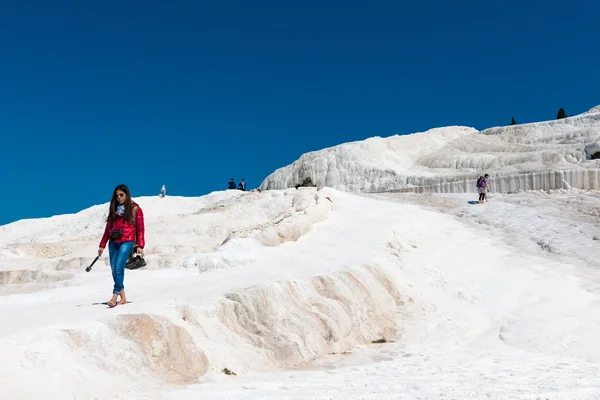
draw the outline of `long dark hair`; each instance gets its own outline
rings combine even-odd
[[[114,189],[112,197],[109,208],[109,214],[107,220],[109,222],[114,223],[117,215],[116,211],[119,204],[117,196],[117,191],[121,191],[125,193],[126,197],[124,204],[125,210],[123,217],[127,222],[131,223],[133,222],[132,207],[132,202],[129,189],[126,185],[120,184]]]

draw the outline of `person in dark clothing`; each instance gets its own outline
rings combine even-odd
[[[228,189],[236,189],[236,184],[233,178],[232,177],[228,183]]]
[[[246,191],[246,186],[245,179],[242,178],[241,182],[239,183],[238,188],[239,190]]]
[[[477,190],[479,194],[479,202],[480,204],[484,202],[485,198],[485,194],[486,184],[483,176],[480,176],[478,180],[477,181]]]
[[[485,191],[484,200],[486,203],[490,200],[488,200],[489,186],[489,178],[490,180],[489,174],[485,174],[484,176],[485,186]]]

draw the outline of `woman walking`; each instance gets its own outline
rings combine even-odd
[[[144,235],[144,219],[142,210],[139,205],[131,200],[129,189],[126,185],[119,185],[114,189],[109,208],[109,212],[104,233],[98,251],[98,256],[102,255],[108,241],[109,249],[109,255],[114,285],[112,298],[106,303],[110,307],[114,307],[118,304],[126,304],[127,302],[124,287],[124,271],[126,263],[135,246],[139,254],[144,257],[144,248],[145,244]],[[120,295],[120,301],[116,301]]]

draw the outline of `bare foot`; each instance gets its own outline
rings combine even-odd
[[[119,296],[120,294],[121,300],[116,304],[122,305],[127,303],[126,295],[125,294],[124,290],[121,290]],[[116,298],[115,299],[116,301]]]
[[[110,307],[115,307],[117,304],[117,295],[113,294],[112,298],[107,302],[107,305]]]

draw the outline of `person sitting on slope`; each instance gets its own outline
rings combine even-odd
[[[131,199],[129,190],[126,185],[119,185],[114,189],[109,208],[109,214],[107,218],[104,233],[99,246],[98,255],[101,256],[109,239],[109,255],[114,285],[112,298],[106,303],[110,307],[127,303],[124,287],[124,274],[125,266],[136,244],[136,235],[137,237],[137,253],[144,257],[145,236],[144,221],[143,213],[141,207]],[[117,297],[122,297],[117,304]]]

